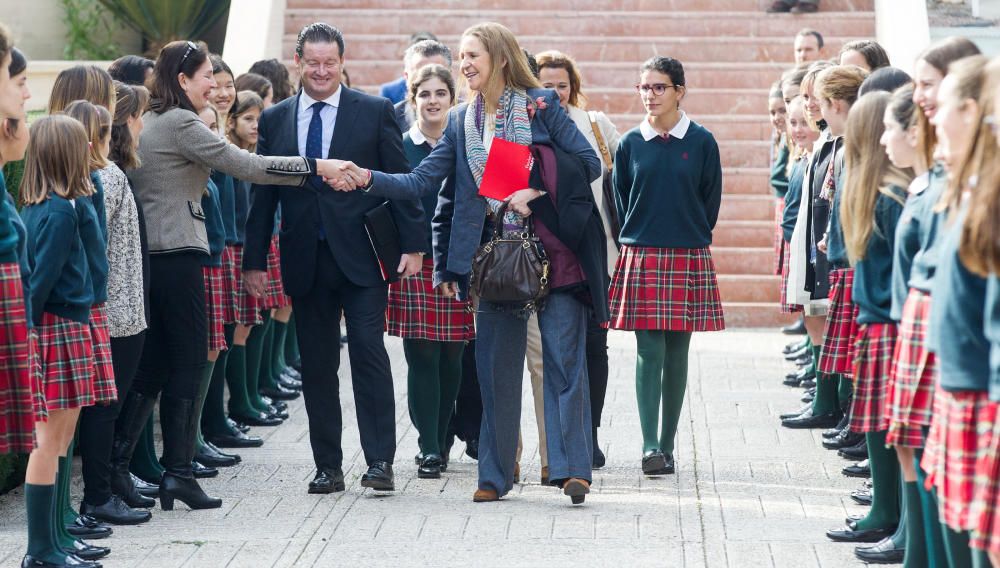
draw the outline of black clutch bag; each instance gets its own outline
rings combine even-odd
[[[392,214],[390,203],[387,201],[364,214],[364,225],[373,251],[378,262],[382,278],[387,284],[399,281],[400,275],[396,270],[402,256],[399,231]]]

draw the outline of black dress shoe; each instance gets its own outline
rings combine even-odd
[[[213,478],[217,476],[219,472],[216,468],[207,466],[196,461],[192,461],[192,473],[195,479]]]
[[[845,412],[840,422],[833,428],[827,430],[822,433],[822,437],[825,439],[831,439],[837,437],[840,433],[846,429],[849,423],[849,415]]]
[[[873,546],[855,548],[855,555],[861,560],[867,563],[874,564],[899,564],[903,563],[905,552],[905,547],[897,547],[895,542],[890,538],[884,538]]]
[[[810,369],[800,369],[802,370],[787,374],[783,383],[785,385],[795,387],[800,386],[803,381],[814,378],[816,373]]]
[[[855,490],[850,494],[850,498],[855,502],[860,505],[867,506],[871,506],[872,502],[872,496],[870,490]]]
[[[441,477],[441,467],[442,461],[440,456],[436,454],[429,454],[424,456],[418,468],[418,478],[425,479],[437,479]]]
[[[85,538],[89,540],[98,540],[110,537],[114,533],[112,528],[88,516],[80,515],[70,524],[65,527],[71,536],[78,538]]]
[[[781,414],[779,417],[782,420],[790,419],[792,418],[796,418],[800,416],[804,413],[811,410],[811,404],[807,404],[801,408],[797,411],[790,413]]]
[[[812,353],[811,348],[804,342],[799,344],[799,348],[791,351],[787,351],[782,354],[787,361],[794,361],[806,356],[811,357]]]
[[[308,493],[313,494],[327,494],[335,492],[341,492],[345,490],[344,476],[341,468],[329,470],[318,471],[315,477],[309,484]]]
[[[783,347],[782,354],[785,355],[797,351],[799,351],[807,347],[809,344],[808,338],[802,338],[802,339],[790,342]]]
[[[361,482],[361,486],[373,489],[379,491],[394,491],[394,480],[392,466],[386,461],[378,460],[373,462],[366,473],[362,475]]]
[[[828,428],[837,424],[841,417],[838,411],[833,413],[818,415],[813,415],[812,409],[810,409],[798,417],[784,420],[781,423],[783,427],[794,429]]]
[[[264,444],[262,438],[255,436],[250,436],[236,429],[233,434],[226,434],[217,436],[211,435],[206,435],[204,439],[218,448],[247,448],[260,447]]]
[[[239,430],[241,432],[246,433],[250,431],[250,426],[227,417],[227,422],[231,429]]]
[[[836,542],[869,542],[873,543],[878,542],[884,538],[889,537],[895,532],[896,526],[882,528],[866,529],[858,529],[856,523],[849,523],[844,528],[827,531],[826,535],[830,539]]]
[[[241,457],[233,454],[227,454],[221,451],[206,440],[204,445],[197,447],[195,455],[195,461],[204,465],[212,467],[231,467],[241,463]]]
[[[279,376],[286,377],[293,379],[297,381],[301,381],[302,377],[301,372],[293,367],[289,366],[285,366],[281,371]]]
[[[283,387],[279,382],[273,387],[267,387],[260,389],[260,392],[273,400],[283,400],[285,401],[298,399],[301,394],[298,390],[293,390]]]
[[[466,441],[466,447],[465,451],[466,455],[473,459],[478,460],[479,446],[479,442],[478,438],[473,438]]]
[[[134,509],[125,504],[118,495],[112,495],[110,499],[104,504],[99,506],[94,506],[85,502],[81,502],[80,513],[114,525],[135,525],[144,523],[149,521],[152,516],[149,510],[143,509]]]
[[[812,365],[813,359],[811,354],[807,354],[790,360],[800,369]]]
[[[21,568],[65,568],[69,567],[74,568],[103,568],[101,563],[88,561],[80,559],[71,555],[66,557],[63,561],[56,563],[47,562],[42,560],[37,559],[27,554],[22,560],[21,564]]]
[[[812,391],[812,394],[815,395],[814,389],[816,388],[816,379],[808,379],[801,382],[799,386],[802,388]]]
[[[65,551],[83,560],[92,561],[103,558],[109,555],[111,551],[111,548],[91,545],[81,540],[74,540],[72,546]]]
[[[233,415],[233,418],[247,425],[253,426],[270,427],[277,426],[283,423],[282,419],[260,412],[256,412],[252,414],[242,415]]]
[[[138,493],[147,497],[156,497],[159,493],[159,485],[148,483],[132,474],[129,475]]]
[[[644,452],[641,464],[643,474],[651,476],[654,475],[664,475],[674,473],[672,457],[665,455],[661,450],[650,450]]]
[[[832,450],[837,450],[848,447],[854,446],[864,439],[864,434],[855,433],[845,429],[840,435],[834,438],[825,440],[822,443],[824,448]]]
[[[838,455],[845,459],[852,460],[862,460],[868,458],[868,451],[866,441],[863,439],[860,443],[854,446],[846,447],[838,450]]]
[[[844,467],[842,470],[842,474],[848,477],[867,478],[871,478],[871,471],[870,466],[865,459],[865,461],[859,462],[850,466]]]
[[[271,417],[277,418],[283,421],[289,419],[289,414],[287,410],[287,406],[282,407],[271,405],[269,408],[268,412]]]
[[[301,380],[292,377],[288,375],[282,375],[277,378],[277,383],[287,389],[296,391],[300,391],[303,389]]]
[[[806,334],[806,330],[803,318],[800,317],[797,321],[781,328],[781,332],[786,335],[802,335]]]
[[[848,515],[845,519],[845,524],[849,524],[854,523],[863,519],[867,515],[861,514],[854,514]]]

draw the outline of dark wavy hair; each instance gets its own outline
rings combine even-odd
[[[248,72],[260,75],[268,79],[271,83],[273,91],[273,102],[277,103],[291,96],[294,92],[294,88],[291,82],[289,73],[286,66],[276,59],[269,59],[255,62],[250,68]]]
[[[113,79],[131,85],[144,85],[146,81],[146,71],[154,68],[155,62],[147,58],[136,55],[126,55],[113,61],[108,70]]]
[[[136,143],[128,126],[128,119],[142,116],[148,105],[150,96],[147,89],[140,85],[130,85],[116,80],[115,86],[117,97],[116,108],[112,123],[109,159],[123,170],[138,168],[141,164],[136,149]]]
[[[150,91],[151,99],[150,110],[157,113],[163,113],[178,107],[197,113],[192,102],[181,87],[177,77],[180,72],[189,77],[193,77],[197,70],[208,60],[209,54],[205,45],[187,41],[172,41],[162,48],[154,66],[154,73],[151,80]]]

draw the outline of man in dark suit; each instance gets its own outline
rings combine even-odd
[[[349,349],[356,409],[362,447],[369,468],[362,478],[362,486],[380,490],[394,490],[392,467],[395,451],[395,406],[390,364],[383,340],[388,289],[364,227],[364,215],[385,201],[359,192],[335,193],[317,177],[302,187],[291,190],[279,186],[255,185],[246,230],[244,254],[245,285],[250,293],[260,297],[266,287],[266,257],[278,205],[281,213],[281,271],[285,291],[292,299],[302,360],[303,391],[309,418],[310,438],[318,473],[308,488],[311,494],[344,490],[341,441],[342,421],[339,393],[340,318],[343,311],[351,339]],[[407,172],[408,166],[390,101],[340,86],[345,41],[339,29],[316,22],[304,28],[298,36],[294,60],[300,71],[302,88],[298,94],[266,110],[260,118],[257,151],[265,155],[297,155],[350,160],[366,167],[389,172]],[[405,277],[419,271],[425,250],[423,216],[419,202],[393,200],[390,206],[401,236],[402,259],[385,263],[384,270],[396,270]]]

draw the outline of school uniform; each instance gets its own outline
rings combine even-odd
[[[661,136],[645,121],[622,137],[615,159],[614,181],[619,217],[622,221],[620,240],[622,247],[610,288],[611,328],[624,330],[714,331],[724,329],[725,324],[714,264],[709,249],[721,202],[722,172],[717,143],[709,131],[682,114],[681,119],[667,135]]]
[[[225,273],[222,263],[222,254],[225,249],[226,236],[219,190],[215,182],[210,178],[207,183],[206,194],[200,201],[205,221],[210,254],[202,260],[202,270],[204,278],[206,315],[208,327],[208,351],[221,351],[227,349],[224,330],[225,318],[224,312],[226,287],[225,282]]]
[[[272,234],[266,261],[266,270],[268,281],[265,295],[261,302],[263,309],[279,309],[291,305],[291,300],[285,293],[281,276],[279,239],[278,230],[280,226],[280,209],[276,217],[275,228]]]
[[[983,433],[975,470],[971,517],[972,537],[970,543],[974,548],[1000,553],[1000,414],[1000,330],[1000,279],[994,274],[988,278],[984,315],[984,333],[990,344],[990,354],[989,405],[979,419],[977,431]]]
[[[22,264],[26,268],[23,275],[28,276],[26,252],[26,229],[17,212],[0,173],[0,288],[0,360],[3,364],[0,368],[0,404],[5,410],[0,416],[0,455],[8,453],[30,453],[35,447],[34,429],[36,420],[46,417],[44,404],[36,375],[32,374],[32,353],[30,347],[30,330],[25,282],[22,277]]]
[[[782,313],[794,313],[802,311],[802,306],[789,301],[788,290],[788,282],[790,270],[790,260],[791,256],[790,245],[799,211],[805,174],[808,163],[807,158],[803,157],[795,160],[789,172],[787,190],[784,196],[782,206],[782,215],[779,226],[783,242],[782,249],[782,255],[780,303]]]
[[[895,323],[890,316],[892,297],[886,284],[891,279],[895,231],[901,214],[906,193],[902,188],[891,187],[894,197],[880,193],[875,204],[874,219],[875,227],[868,241],[864,258],[856,262],[851,298],[858,308],[858,324],[853,371],[855,391],[851,407],[850,430],[858,433],[881,432],[888,429],[888,416],[886,412],[886,401],[897,332]]]
[[[237,304],[236,302],[237,288],[240,284],[236,277],[236,267],[234,262],[233,247],[236,242],[236,201],[234,181],[232,177],[222,172],[213,171],[210,177],[218,189],[220,212],[225,237],[224,241],[225,245],[221,254],[222,276],[222,300],[223,322],[228,325],[236,323]]]
[[[110,343],[110,332],[106,309],[107,294],[107,282],[109,270],[107,251],[107,233],[103,183],[97,171],[91,171],[90,178],[95,190],[88,198],[77,200],[75,209],[78,216],[80,237],[82,241],[92,284],[94,301],[90,312],[89,323],[94,359],[94,369],[96,374],[95,391],[96,403],[102,405],[117,400],[117,389],[114,382],[114,371]]]
[[[261,316],[262,304],[262,299],[258,299],[251,295],[246,289],[243,282],[243,261],[245,230],[246,222],[250,207],[250,197],[251,183],[234,178],[234,205],[235,227],[234,241],[230,248],[233,276],[234,294],[235,322],[240,325],[251,326],[262,324],[263,320]]]
[[[972,529],[971,507],[977,454],[983,449],[979,446],[988,440],[988,426],[977,422],[991,410],[988,394],[990,375],[990,346],[984,334],[984,310],[986,298],[986,279],[974,274],[965,268],[958,256],[958,248],[966,213],[964,206],[942,235],[931,296],[928,348],[937,355],[938,370],[938,387],[935,393],[934,410],[921,467],[927,472],[927,485],[936,488],[941,510],[941,521],[956,532]]]
[[[928,191],[930,174],[926,173],[913,180],[896,231],[891,285],[892,305],[889,317],[899,323],[889,396],[890,406],[890,420],[886,443],[893,446],[923,448],[923,430],[930,422],[930,386],[933,380],[933,359],[924,346],[926,331],[926,314],[930,304],[928,295],[908,287],[914,257],[920,251],[922,222],[926,215],[927,208],[933,208],[935,195]],[[925,388],[919,388],[923,381]]]
[[[803,306],[804,314],[810,316],[826,316],[829,307],[828,292],[828,272],[826,255],[817,249],[813,225],[818,224],[823,228],[828,222],[825,216],[821,219],[816,219],[814,204],[818,199],[834,152],[834,141],[830,137],[829,130],[824,130],[814,144],[803,181],[801,202],[788,250],[790,256],[787,294],[790,301]],[[817,283],[821,283],[822,287],[817,287]]]
[[[446,297],[437,292],[433,284],[434,262],[428,254],[424,259],[422,269],[416,274],[389,286],[388,306],[386,327],[388,334],[406,339],[419,339],[433,341],[467,341],[475,339],[474,313],[470,302]],[[432,148],[415,124],[403,135],[403,148],[410,166],[415,167],[431,152]],[[437,204],[437,192],[430,192],[421,198],[426,228],[426,252],[431,253],[432,221]]]
[[[770,180],[770,184],[775,196],[775,224],[774,247],[775,255],[774,272],[777,276],[782,274],[785,252],[785,241],[781,227],[788,188],[790,182],[789,177],[788,164],[790,156],[790,150],[785,135],[782,134],[776,148],[772,145],[772,154]]]
[[[94,359],[89,319],[94,297],[94,290],[81,236],[79,219],[75,208],[79,204],[51,194],[44,202],[24,207],[21,213],[28,235],[27,251],[30,265],[31,316],[38,333],[41,364],[41,380],[47,411],[62,410],[88,406],[95,403]]]

